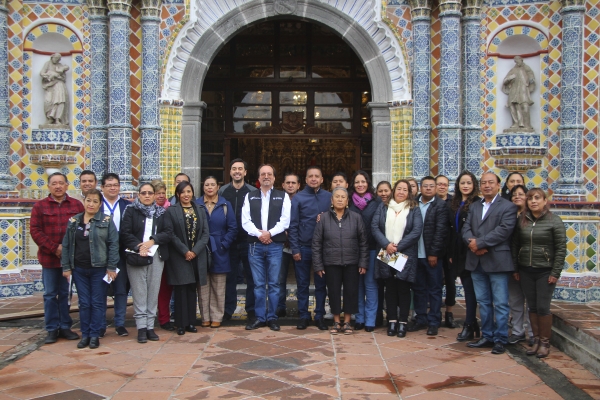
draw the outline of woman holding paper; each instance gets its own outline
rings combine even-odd
[[[96,189],[90,189],[84,197],[84,212],[77,214],[69,219],[66,233],[63,240],[61,261],[64,277],[68,279],[73,275],[73,279],[77,288],[82,338],[76,347],[83,348],[88,346],[93,349],[99,347],[100,331],[105,327],[106,300],[108,284],[104,279],[111,280],[115,279],[117,275],[117,264],[119,260],[119,234],[110,216],[102,213],[103,195]]]
[[[420,210],[411,189],[410,182],[406,180],[400,180],[395,183],[392,192],[392,196],[387,203],[382,203],[374,215],[371,226],[373,235],[381,249],[380,253],[391,255],[401,253],[409,258],[400,272],[379,259],[376,263],[375,277],[384,279],[386,291],[385,296],[389,323],[387,332],[388,336],[406,337],[407,325],[411,299],[410,292],[411,283],[415,282],[418,256],[418,241],[423,229],[423,221]]]
[[[159,338],[153,330],[157,312],[158,296],[164,265],[164,261],[168,259],[169,254],[167,244],[171,241],[172,230],[165,226],[164,217],[166,210],[155,203],[155,189],[151,184],[145,183],[139,187],[138,196],[134,202],[126,208],[122,219],[120,232],[122,244],[126,249],[127,272],[133,296],[134,315],[138,332],[138,343],[145,343],[149,340],[158,342]]]
[[[331,334],[341,333],[352,334],[353,330],[350,324],[351,315],[358,313],[358,294],[359,276],[365,273],[368,267],[368,236],[361,215],[348,209],[348,191],[342,187],[335,187],[333,191],[331,200],[332,204],[331,210],[322,214],[316,225],[312,241],[312,259],[314,271],[321,277],[325,276],[329,297],[331,311],[334,316],[334,326],[329,330]],[[342,308],[342,286],[343,284],[344,314],[344,325],[341,325],[340,316]]]

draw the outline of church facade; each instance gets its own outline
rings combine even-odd
[[[444,174],[453,182],[465,168],[477,175],[490,169],[504,179],[512,170],[524,174],[527,187],[541,187],[551,196],[552,210],[564,219],[568,238],[565,269],[554,297],[577,302],[600,301],[597,239],[600,222],[598,128],[600,104],[600,0],[460,0],[87,0],[0,0],[0,297],[27,295],[42,289],[40,268],[28,228],[31,205],[47,194],[47,174],[60,170],[68,176],[72,195],[79,194],[78,174],[84,169],[119,173],[126,196],[133,196],[139,183],[162,177],[170,188],[176,172],[187,172],[196,188],[210,174],[227,183],[229,160],[240,156],[250,161],[252,171],[262,162],[271,162],[281,170],[302,173],[309,164],[320,164],[327,171],[366,169],[376,181]],[[65,109],[48,111],[48,93],[61,97],[65,90]],[[64,81],[64,90],[50,88],[56,80]],[[48,115],[66,118],[58,123]]]

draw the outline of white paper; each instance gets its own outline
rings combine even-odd
[[[388,254],[386,250],[382,248],[377,255],[377,259],[387,264],[391,267],[401,272],[404,268],[408,259],[408,256],[402,253],[398,252],[392,254]]]
[[[396,261],[392,267],[398,271],[401,272],[404,268],[408,259],[408,256],[404,254],[400,253],[396,253],[398,254]]]
[[[109,284],[114,280],[108,275],[108,273],[104,276],[103,280]],[[120,270],[118,267],[116,270],[116,271],[117,276]]]

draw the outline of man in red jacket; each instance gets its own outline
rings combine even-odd
[[[62,242],[66,231],[68,219],[85,210],[81,202],[67,195],[68,183],[66,176],[59,172],[50,175],[48,179],[49,196],[35,204],[32,210],[30,224],[30,233],[34,241],[38,246],[38,259],[42,267],[42,279],[44,286],[44,301],[45,323],[48,334],[45,340],[46,344],[55,343],[59,336],[69,340],[79,339],[78,335],[71,330],[72,320],[69,314],[70,308],[68,302],[69,281],[63,277],[61,265]]]

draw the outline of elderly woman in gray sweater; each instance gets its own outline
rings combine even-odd
[[[359,274],[365,274],[368,264],[368,236],[361,215],[348,209],[348,191],[344,188],[338,187],[333,189],[332,198],[332,207],[330,211],[322,214],[316,225],[312,243],[312,258],[314,271],[320,276],[325,276],[330,301],[331,311],[334,316],[334,324],[330,331],[331,335],[341,333],[352,335],[353,331],[350,323],[351,315],[358,312],[358,292]],[[341,325],[340,316],[342,308],[341,299],[343,283],[344,315],[344,326]]]

